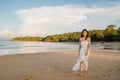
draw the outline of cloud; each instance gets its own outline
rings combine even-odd
[[[30,9],[26,9],[18,10],[16,13],[20,18],[22,22],[20,29],[20,34],[29,35],[46,35],[62,33],[67,32],[75,31],[79,31],[84,28],[91,29],[95,29],[105,28],[105,26],[109,25],[110,24],[115,24],[116,22],[116,21],[120,20],[120,4],[109,7],[96,7],[98,8],[92,7],[89,8],[85,6],[75,5],[71,5],[57,6],[53,6],[35,7]]]
[[[13,32],[7,29],[6,30],[0,31],[0,38],[8,38],[16,36],[15,35]]]

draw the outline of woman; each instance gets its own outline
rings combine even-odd
[[[90,43],[91,41],[89,35],[88,37],[88,32],[85,28],[84,30],[83,28],[81,38],[79,40],[79,53],[80,51],[79,56],[77,60],[77,61],[72,70],[75,71],[80,70],[80,75],[84,74],[81,72],[84,70],[86,72],[88,68],[88,59],[90,52]]]

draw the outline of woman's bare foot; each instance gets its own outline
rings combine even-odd
[[[79,75],[82,76],[83,76],[83,72],[80,72]]]

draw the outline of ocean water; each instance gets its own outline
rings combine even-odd
[[[79,45],[78,42],[61,42],[57,43],[51,42],[18,42],[4,41],[0,41],[0,56],[6,55],[17,54],[23,54],[27,53],[27,54],[40,52],[44,52],[57,51],[74,50],[78,50],[79,49]],[[91,45],[91,49],[104,49],[104,45],[101,45],[101,43],[92,43]],[[119,47],[113,47],[113,48],[117,49]]]
[[[72,50],[77,50],[78,48],[78,44],[72,43],[61,43],[47,42],[13,42],[5,41],[1,41],[0,44],[0,56],[5,55],[18,54],[31,53],[44,52],[57,51]]]

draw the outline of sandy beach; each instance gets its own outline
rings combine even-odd
[[[87,72],[82,76],[79,75],[79,70],[78,72],[74,72],[71,70],[73,66],[76,62],[78,55],[78,51],[64,51],[50,52],[46,52],[27,54],[21,54],[5,56],[1,56],[0,59],[0,80],[120,80],[120,51],[114,50],[92,50],[89,59],[89,68]]]

